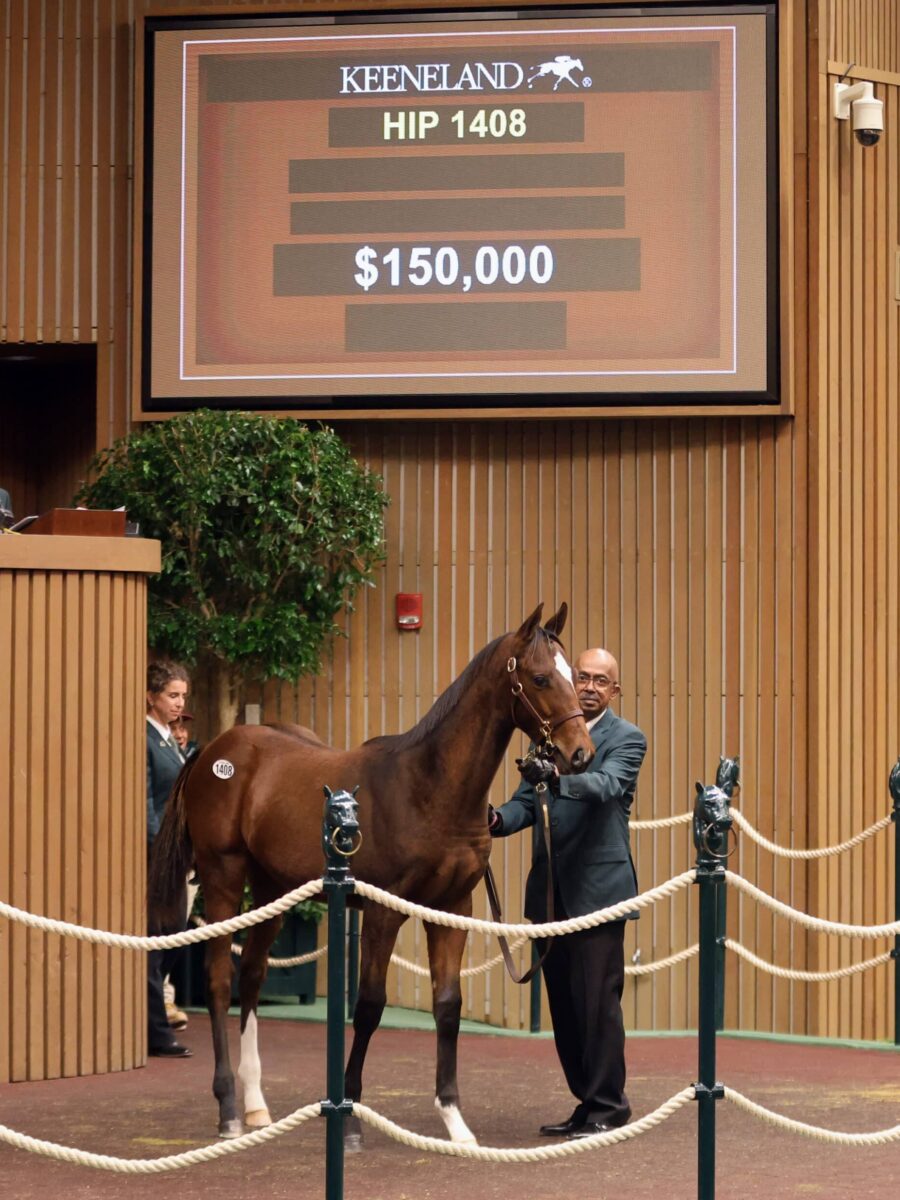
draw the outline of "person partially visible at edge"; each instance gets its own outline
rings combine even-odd
[[[153,662],[148,666],[146,731],[147,739],[147,840],[148,858],[161,824],[167,800],[185,760],[171,732],[171,723],[180,718],[183,713],[189,685],[188,673],[178,664],[167,662]],[[184,1027],[188,1018],[173,1008],[173,1014],[179,1018],[172,1022],[167,1012],[164,991],[164,979],[174,968],[179,950],[164,951],[151,951],[148,955],[148,1054],[157,1057],[191,1057],[192,1051],[174,1038],[172,1026]]]
[[[170,729],[181,754],[186,762],[199,750],[199,743],[192,738],[193,714],[183,710],[179,717],[170,723]]]
[[[549,785],[550,836],[553,859],[553,914],[547,912],[548,862],[543,838],[538,839],[534,860],[526,883],[525,916],[535,923],[584,915],[638,895],[638,886],[630,848],[628,825],[638,774],[648,746],[643,733],[608,707],[620,693],[618,662],[605,648],[586,649],[575,662],[575,688],[596,752],[585,773],[560,777],[553,763],[522,761],[523,782],[506,804],[489,812],[490,835],[503,838],[542,820],[535,785],[543,780]],[[578,1138],[625,1125],[632,1115],[626,1094],[625,1037],[621,1001],[624,984],[624,919],[553,939],[543,966],[557,1052],[568,1086],[578,1103],[569,1118],[540,1128],[543,1136]]]
[[[5,528],[14,522],[14,516],[10,494],[6,489],[0,487],[0,528]]]

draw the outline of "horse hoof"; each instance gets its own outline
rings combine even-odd
[[[345,1134],[344,1141],[344,1153],[357,1153],[363,1151],[363,1137],[361,1133],[351,1133]]]
[[[231,1119],[220,1124],[217,1136],[221,1139],[234,1139],[242,1135],[243,1129],[241,1121],[237,1119]]]
[[[268,1109],[263,1108],[246,1112],[244,1118],[244,1125],[248,1128],[260,1128],[265,1127],[271,1124],[271,1117]]]

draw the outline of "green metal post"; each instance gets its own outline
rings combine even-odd
[[[327,1027],[326,1064],[327,1099],[321,1103],[322,1113],[326,1119],[326,1177],[325,1200],[344,1200],[344,1118],[352,1109],[352,1103],[344,1098],[344,1032],[346,916],[346,897],[354,889],[354,880],[349,869],[349,858],[358,846],[359,830],[356,821],[356,800],[347,792],[332,793],[325,787],[326,801],[322,840],[326,858],[326,870],[323,877],[323,887],[328,904]]]
[[[697,882],[700,889],[698,1079],[694,1086],[698,1107],[698,1200],[715,1200],[716,1133],[715,1102],[725,1094],[723,1086],[716,1078],[716,1015],[717,977],[720,964],[717,952],[717,891],[725,885],[724,870],[728,831],[731,826],[727,796],[721,788],[703,788],[698,783],[693,826],[696,855]]]
[[[716,889],[716,976],[715,1027],[718,1032],[723,1031],[725,1022],[725,971],[727,924],[727,888],[723,886]],[[733,798],[735,789],[740,788],[740,773],[739,756],[731,758],[721,757],[717,771],[716,784],[725,793],[730,803]]]
[[[347,949],[347,1017],[352,1020],[355,1010],[358,993],[359,973],[360,918],[359,910],[349,909]]]
[[[893,801],[892,819],[895,831],[895,882],[894,921],[900,921],[900,757],[890,772],[889,786]],[[895,996],[894,1009],[894,1044],[900,1047],[900,935],[895,935],[893,948],[891,954],[894,964],[894,992]]]
[[[714,1003],[714,1021],[716,1032],[724,1031],[725,988],[725,965],[727,914],[727,888],[718,886],[715,890],[716,900],[715,927],[715,977],[716,985]]]

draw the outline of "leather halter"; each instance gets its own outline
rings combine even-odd
[[[553,748],[552,733],[562,725],[570,720],[584,716],[580,707],[562,716],[553,723],[540,713],[525,693],[524,688],[517,674],[517,659],[513,656],[508,659],[507,668],[511,681],[511,717],[516,724],[515,709],[516,700],[520,701],[537,722],[544,745],[549,748]]]

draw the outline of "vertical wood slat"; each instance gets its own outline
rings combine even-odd
[[[144,931],[145,819],[141,686],[145,667],[145,578],[123,573],[0,568],[0,602],[4,616],[0,646],[0,686],[9,703],[10,755],[0,774],[0,887],[12,903],[39,914],[121,932]],[[146,1044],[145,967],[141,954],[77,942],[5,922],[0,930],[0,974],[10,983],[0,991],[0,1081],[53,1078],[129,1068],[143,1064]]]

